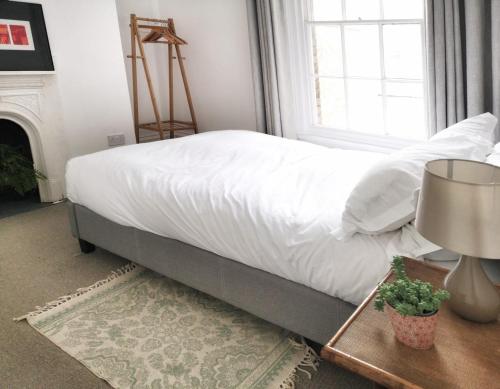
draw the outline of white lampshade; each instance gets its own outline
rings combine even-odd
[[[495,166],[480,162],[461,160],[434,160],[426,164],[417,210],[416,227],[420,234],[430,241],[442,247],[461,254],[475,257],[500,259],[500,168]]]

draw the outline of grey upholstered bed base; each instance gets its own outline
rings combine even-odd
[[[261,270],[256,269],[184,243],[130,227],[126,227],[110,221],[80,205],[69,202],[69,210],[72,233],[77,238],[121,256],[189,286],[211,295],[264,319],[322,344],[326,343],[353,312],[355,307],[351,304]]]

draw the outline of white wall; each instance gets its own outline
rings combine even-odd
[[[48,34],[56,72],[54,79],[60,96],[60,107],[53,107],[60,110],[70,157],[97,151],[107,148],[107,134],[125,133],[126,143],[134,143],[132,115],[129,99],[127,79],[124,66],[117,12],[114,0],[42,0]]]
[[[237,128],[255,130],[256,122],[246,8],[245,0],[150,0],[148,10],[142,0],[116,0],[120,21],[120,26],[125,54],[129,54],[130,46],[128,16],[131,12],[144,17],[174,18],[178,35],[188,41],[188,45],[182,47],[191,91],[200,130],[211,130]],[[156,86],[160,85],[164,86],[159,94],[162,113],[166,116],[168,105],[168,99],[166,87],[167,72],[166,49],[163,45],[149,45],[156,47],[148,49],[156,52],[154,74]],[[175,95],[176,117],[180,119],[188,119],[188,112],[179,72],[176,70],[176,91]],[[141,96],[147,97],[145,83],[141,83]],[[149,100],[143,100],[144,104],[149,104]]]
[[[66,154],[71,157],[108,148],[106,135],[124,132],[127,144],[134,143],[133,125],[130,94],[128,84],[131,80],[126,71],[131,62],[123,57],[130,51],[129,14],[134,12],[141,16],[174,18],[178,34],[190,43],[183,48],[190,85],[200,130],[238,128],[254,130],[256,126],[246,8],[245,0],[90,0],[38,0],[43,6],[56,73],[53,77],[55,87],[59,93],[60,106],[55,107],[60,113],[68,150]],[[166,85],[166,51],[163,46],[147,48],[157,58],[152,61],[152,69],[157,85]],[[176,93],[177,118],[187,118],[187,108],[179,75],[176,71],[177,86]],[[149,120],[152,116],[145,83],[141,83],[142,110]],[[162,112],[166,115],[168,104],[165,87],[160,95]]]

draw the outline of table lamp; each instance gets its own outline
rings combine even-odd
[[[452,310],[464,318],[477,322],[485,323],[497,320],[500,310],[500,296],[497,289],[485,274],[480,262],[480,258],[500,259],[500,168],[486,163],[465,160],[444,159],[431,161],[426,164],[416,213],[416,228],[423,237],[439,246],[458,253],[462,255],[457,265],[447,276],[444,282],[445,289],[449,291],[451,295],[449,303]]]

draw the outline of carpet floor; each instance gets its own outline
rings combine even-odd
[[[80,254],[78,243],[71,235],[68,223],[65,204],[59,204],[38,210],[0,219],[0,386],[13,389],[24,388],[83,389],[96,388],[111,388],[108,384],[94,375],[81,364],[34,330],[25,322],[16,323],[12,321],[13,317],[20,316],[47,302],[106,277],[111,272],[129,261],[98,248],[94,253],[86,255]],[[323,361],[311,380],[300,375],[296,383],[296,389],[348,388],[357,389],[371,388],[373,384],[362,378]]]

